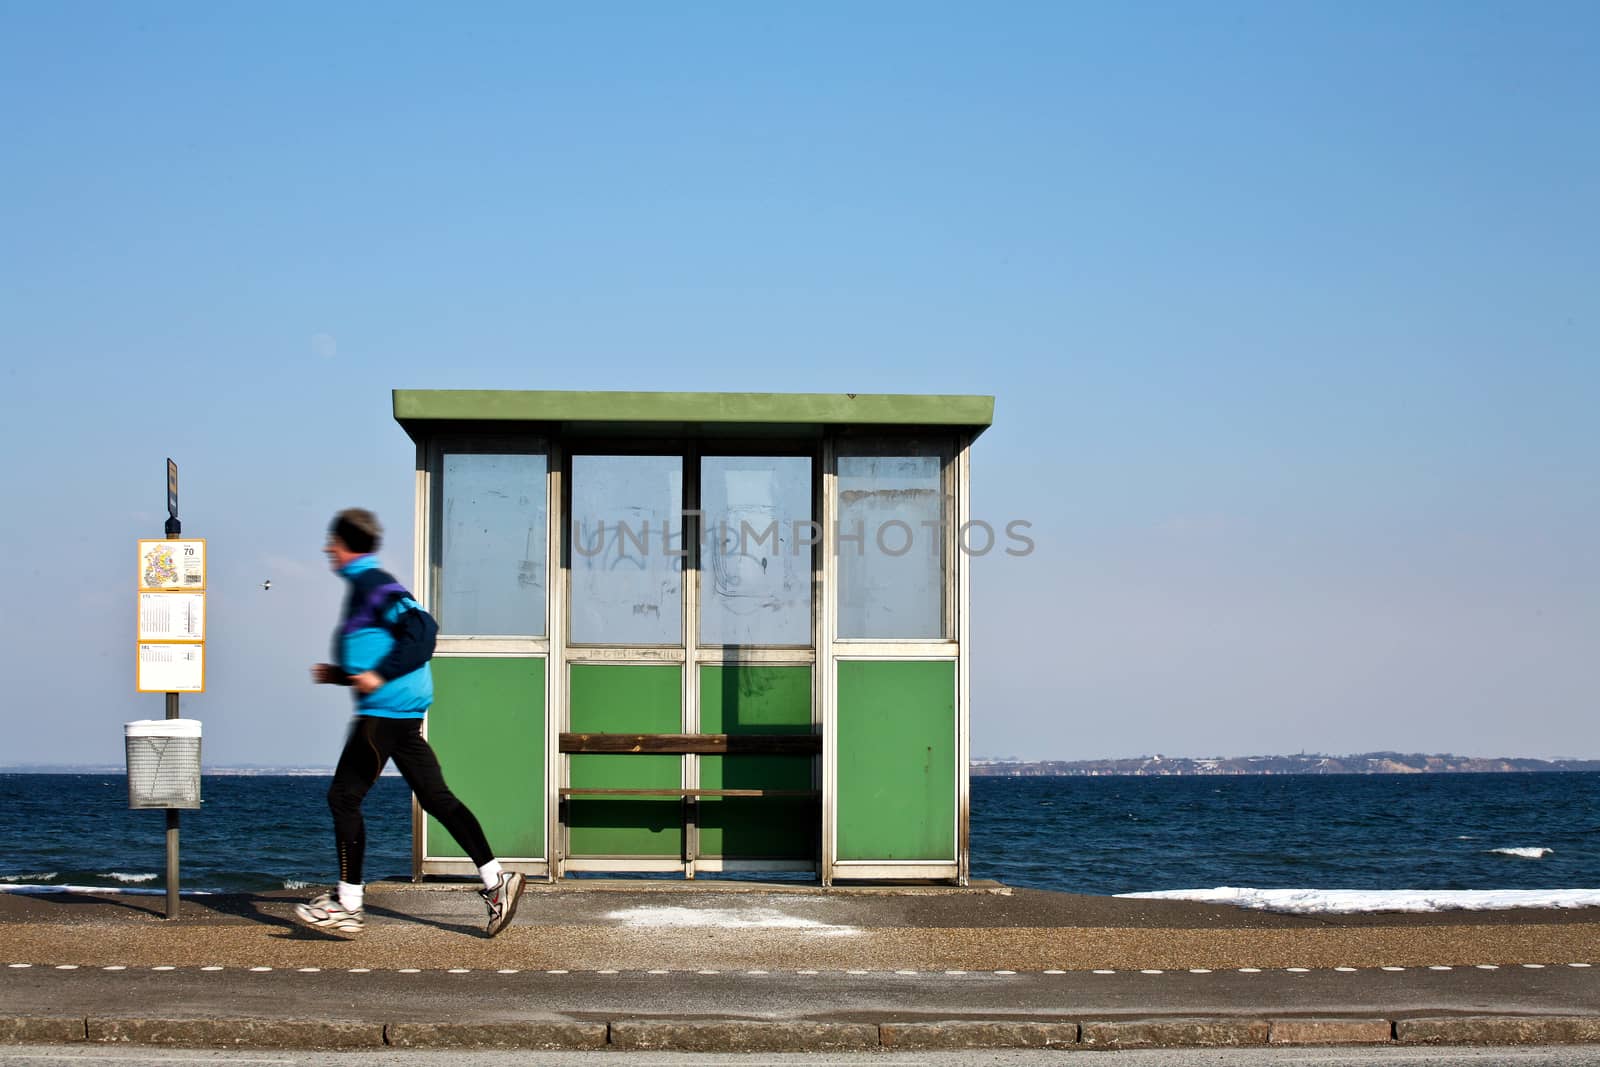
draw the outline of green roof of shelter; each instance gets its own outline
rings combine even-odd
[[[992,424],[994,397],[973,395],[635,392],[620,391],[398,390],[393,391],[394,418],[411,433],[415,424],[489,422],[558,424],[576,430],[586,425],[691,430],[698,428],[817,428],[826,426],[941,427],[963,428],[975,433]]]

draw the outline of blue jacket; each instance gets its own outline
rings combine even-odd
[[[350,562],[340,572],[350,586],[333,644],[334,662],[350,676],[374,669],[386,682],[370,694],[355,693],[358,715],[394,718],[423,718],[434,696],[429,660],[434,652],[437,624],[390,574],[380,568],[374,555],[367,554]]]

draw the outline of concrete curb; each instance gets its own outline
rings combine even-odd
[[[87,1019],[81,1016],[45,1017],[0,1017],[0,1044],[21,1044],[28,1043],[51,1044],[85,1041],[87,1031]]]
[[[575,1050],[744,1051],[748,1052],[1014,1048],[1109,1049],[1291,1045],[1552,1045],[1600,1043],[1600,1015],[1490,1016],[1442,1015],[1395,1019],[1363,1017],[1264,1018],[1260,1017],[1106,1018],[1078,1022],[1066,1019],[980,1019],[856,1022],[729,1019],[622,1019],[610,1021],[542,1021],[395,1023],[256,1018],[163,1019],[122,1017],[0,1016],[0,1045],[98,1043],[200,1048],[327,1049],[386,1047]]]
[[[230,1019],[212,1018],[201,1019],[91,1018],[87,1022],[87,1038],[90,1042],[221,1048],[308,1048],[329,1049],[384,1046],[384,1026],[380,1023],[331,1022],[316,1020],[245,1018]]]
[[[959,1020],[937,1022],[883,1023],[878,1026],[881,1047],[901,1049],[1018,1048],[1067,1047],[1079,1043],[1080,1028],[1077,1022],[1047,1022]]]
[[[1275,1020],[1270,1023],[1268,1044],[1313,1045],[1382,1044],[1390,1041],[1393,1036],[1394,1024],[1387,1019],[1313,1018],[1309,1019]]]
[[[1517,1044],[1571,1044],[1600,1042],[1600,1016],[1440,1016],[1398,1020],[1395,1025],[1395,1035],[1398,1043],[1415,1045],[1462,1044],[1502,1045]]]
[[[418,1048],[501,1048],[547,1050],[599,1049],[607,1047],[609,1026],[606,1022],[583,1023],[552,1022],[507,1022],[503,1023],[392,1023],[385,1027],[385,1043],[395,1047]]]
[[[1232,1047],[1267,1044],[1270,1023],[1266,1019],[1189,1018],[1100,1021],[1085,1021],[1081,1027],[1081,1043],[1084,1047],[1122,1049],[1170,1047]]]
[[[840,1051],[880,1048],[879,1026],[871,1023],[796,1022],[757,1022],[742,1020],[635,1020],[614,1022],[610,1026],[611,1046],[620,1049],[678,1051]]]

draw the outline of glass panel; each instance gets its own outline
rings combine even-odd
[[[940,457],[935,455],[839,456],[837,482],[838,635],[844,639],[938,639],[944,637],[944,511]]]
[[[457,635],[545,636],[547,574],[547,457],[542,454],[446,453],[443,459],[443,516],[439,611],[441,633]]]
[[[709,645],[810,645],[812,641],[811,594],[812,590],[811,461],[808,457],[704,457],[701,468],[701,492],[703,517],[700,642]]]
[[[571,640],[576,643],[622,645],[682,644],[682,458],[677,456],[581,456],[573,456],[571,583]]]

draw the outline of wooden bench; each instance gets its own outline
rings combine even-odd
[[[559,751],[563,754],[608,754],[762,756],[815,756],[821,753],[821,736],[817,734],[637,734],[572,732],[559,734]],[[586,796],[653,796],[695,799],[706,797],[768,797],[819,798],[819,790],[765,789],[702,789],[698,788],[646,789],[563,787],[558,790],[561,797]]]

